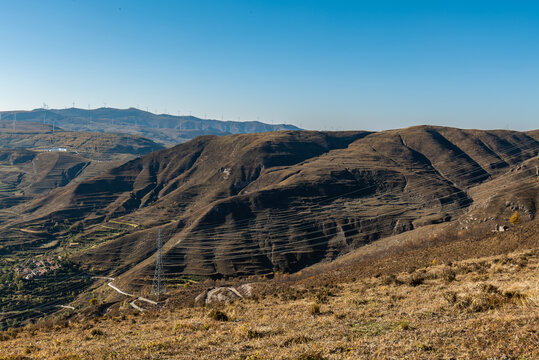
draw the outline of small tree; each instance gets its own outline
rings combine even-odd
[[[24,284],[22,280],[20,278],[16,283],[16,284],[18,291],[20,291],[24,288]]]
[[[515,211],[511,217],[510,216],[509,222],[512,224],[520,224],[521,220],[519,215],[518,212],[519,211]]]

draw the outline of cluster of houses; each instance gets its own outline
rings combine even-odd
[[[40,259],[36,258],[27,261],[21,266],[15,268],[15,273],[19,276],[27,280],[43,276],[46,274],[59,268],[58,260],[62,260],[60,256],[57,258],[51,256]]]

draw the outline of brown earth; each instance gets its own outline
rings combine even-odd
[[[58,127],[54,127],[48,124],[18,121],[14,127],[12,121],[0,121],[0,148],[7,149],[22,149],[42,151],[53,148],[64,148],[71,152],[75,152],[94,159],[109,160],[118,155],[142,155],[155,151],[165,148],[163,146],[141,136],[116,133],[88,132],[80,131],[66,131]]]
[[[164,147],[150,140],[134,135],[92,133],[65,131],[47,124],[19,121],[14,124],[12,121],[0,121],[0,226],[4,227],[2,232],[3,238],[0,242],[0,254],[22,245],[32,248],[51,238],[50,234],[43,230],[40,224],[13,228],[9,225],[14,221],[20,222],[21,216],[32,203],[56,189],[88,179],[104,173],[111,168],[116,167],[138,156]],[[24,246],[20,250],[26,251]]]
[[[538,311],[539,222],[535,220],[521,225],[512,226],[508,232],[479,236],[464,237],[457,241],[422,241],[423,248],[409,248],[397,254],[369,259],[355,259],[352,263],[331,269],[318,269],[312,274],[280,275],[271,280],[249,279],[254,289],[253,296],[210,307],[190,307],[187,299],[211,284],[206,282],[170,291],[167,301],[158,310],[148,307],[141,313],[132,308],[108,287],[95,288],[90,296],[95,296],[95,308],[108,304],[115,298],[117,304],[105,315],[82,315],[81,310],[62,309],[54,319],[48,319],[18,330],[0,332],[0,359],[252,359],[328,360],[333,359],[534,359],[539,356]],[[215,285],[234,286],[236,282],[219,280]]]
[[[327,261],[382,238],[430,225],[453,221],[462,230],[480,222],[493,227],[495,222],[506,222],[511,212],[518,211],[524,220],[534,219],[538,199],[536,167],[538,162],[539,145],[534,132],[464,130],[429,126],[420,127],[379,132],[333,132],[287,131],[257,134],[201,137],[176,147],[152,153],[124,164],[92,179],[67,186],[27,205],[16,226],[39,223],[53,236],[66,234],[53,229],[53,224],[64,221],[80,252],[72,258],[88,268],[121,276],[125,286],[152,275],[155,258],[155,242],[160,229],[165,244],[163,249],[165,272],[169,277],[192,275],[214,278],[268,273],[273,271],[293,272],[315,263]]]
[[[24,150],[0,153],[0,170],[6,183],[18,181],[18,191],[9,196],[33,196],[2,211],[2,266],[15,254],[41,252],[68,255],[88,274],[114,275],[114,285],[129,293],[148,297],[154,269],[156,238],[162,235],[164,274],[169,291],[162,310],[157,314],[149,304],[139,303],[147,310],[141,315],[128,304],[132,299],[115,291],[102,280],[72,290],[81,293],[73,303],[42,304],[44,313],[56,310],[58,304],[75,306],[76,310],[63,309],[54,317],[22,330],[0,333],[0,357],[57,358],[193,358],[289,359],[386,358],[535,358],[537,354],[537,266],[538,226],[536,211],[539,200],[539,143],[536,132],[484,131],[425,126],[380,132],[282,132],[218,137],[207,136],[107,168],[106,164],[69,153],[40,153]],[[202,308],[190,308],[196,296],[216,286],[236,286],[250,282],[254,296],[217,307],[229,318]],[[506,233],[493,232],[495,224],[510,225]],[[516,212],[522,224],[509,224],[508,218]],[[14,319],[17,314],[5,313],[0,316]],[[13,309],[25,311],[22,304]]]

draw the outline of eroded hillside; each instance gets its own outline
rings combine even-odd
[[[66,186],[29,205],[17,226],[38,223],[49,235],[62,236],[69,235],[73,242],[74,260],[88,267],[129,279],[142,278],[153,273],[155,241],[160,230],[164,240],[165,273],[216,277],[245,275],[275,271],[291,272],[321,261],[328,260],[384,237],[429,225],[458,219],[474,205],[482,203],[497,194],[502,200],[490,202],[490,212],[481,217],[490,222],[506,221],[508,212],[520,209],[526,221],[534,217],[537,200],[536,167],[539,142],[528,134],[514,131],[484,131],[423,126],[375,133],[363,132],[297,132],[289,131],[259,134],[200,137],[192,141],[136,159],[86,181]],[[514,191],[495,180],[512,173],[521,174],[512,180],[518,182],[519,206],[505,205]],[[59,232],[53,225],[63,220],[67,225]]]

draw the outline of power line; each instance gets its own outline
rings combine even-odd
[[[166,294],[166,286],[163,280],[164,276],[163,275],[162,248],[162,244],[161,229],[159,229],[157,238],[156,243],[157,248],[156,257],[155,270],[151,293],[153,295],[157,295],[158,301],[162,295]]]
[[[224,235],[219,236],[219,233],[212,236],[209,234],[200,232],[205,238],[210,244],[207,244],[210,249],[214,248],[222,241],[227,241],[234,240],[229,238],[224,240]],[[272,237],[281,235],[285,235],[285,229],[271,228],[267,229],[263,229],[262,233],[267,233],[271,231],[273,236]],[[188,245],[187,239],[183,239],[183,241],[177,245],[181,247],[188,248],[195,248],[202,249],[206,247],[204,244],[197,244],[196,246]],[[311,212],[315,209],[309,209],[310,216],[307,216],[312,220],[316,220],[311,216],[315,214]],[[248,246],[243,248],[240,252],[250,251],[248,248],[252,246]],[[314,235],[314,233],[318,233],[323,230],[319,229],[321,230],[316,230],[310,233],[310,235]],[[236,228],[230,229],[236,233],[240,230]],[[402,209],[397,209],[396,212],[402,211],[406,211],[406,208]],[[263,251],[263,248],[258,248],[257,251]],[[363,219],[372,219],[376,218],[369,217]],[[196,236],[196,233],[194,233],[189,236]],[[110,248],[106,250],[108,251],[115,250]],[[302,218],[305,219],[305,215],[301,215]],[[290,217],[288,215],[287,220],[290,220]],[[307,228],[311,227],[308,223]],[[316,240],[316,238],[312,238],[311,240]],[[248,228],[251,226],[246,224]],[[192,241],[196,239],[194,239],[188,239]],[[221,232],[223,229],[218,230]],[[452,196],[450,194],[446,196]],[[301,235],[307,235],[306,233]],[[298,220],[302,220],[301,218]],[[365,229],[365,227],[362,228]],[[277,233],[274,232],[277,231]],[[299,229],[294,229],[297,230]],[[259,246],[254,246],[257,247]]]
[[[156,292],[155,292],[158,296],[162,293],[164,294],[166,291],[164,284],[163,270],[162,257],[162,241],[161,232],[160,230],[157,239],[156,265],[155,269],[154,280],[154,284],[156,284]],[[228,257],[225,257],[225,259],[230,260],[236,257],[242,257],[249,256],[248,252],[252,250],[247,250],[246,254],[241,251],[233,252],[229,253]],[[281,252],[292,253],[298,250],[284,247],[283,249],[280,249],[276,252]],[[308,240],[311,241],[321,239],[320,243],[326,242],[328,240],[324,239],[315,237]],[[517,154],[505,159],[506,160],[518,157],[523,155],[521,154]],[[215,248],[215,241],[218,238],[210,239],[208,240],[215,240],[211,246]],[[450,169],[453,171],[458,170],[458,167]],[[472,174],[474,170],[470,171],[464,171],[464,173],[468,172]],[[256,251],[262,251],[265,249],[259,249]],[[365,235],[363,234],[358,234],[354,236]],[[313,243],[309,243],[308,245],[313,246]],[[309,213],[313,210],[309,208]],[[153,290],[154,290],[152,285],[152,293],[154,293]],[[343,232],[345,233],[349,230],[345,230]],[[482,176],[483,175],[479,175],[475,178]],[[502,158],[499,162],[503,162]],[[293,245],[291,244],[285,244],[288,245]],[[533,185],[530,184],[526,186]],[[462,175],[463,173],[458,174]],[[434,172],[434,170],[430,170]],[[450,194],[446,196],[450,196]]]

